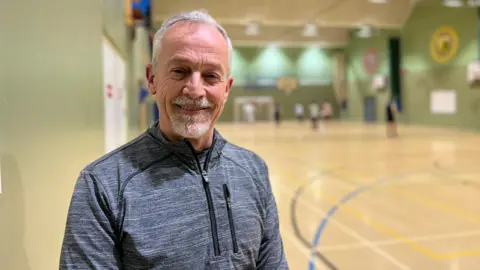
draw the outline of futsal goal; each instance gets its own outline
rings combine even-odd
[[[274,122],[274,101],[273,97],[269,96],[243,96],[239,97],[234,97],[234,114],[233,112],[234,119],[234,123],[247,122],[247,118],[244,112],[244,105],[249,102],[253,102],[255,109],[255,122]]]

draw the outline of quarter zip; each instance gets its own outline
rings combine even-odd
[[[234,221],[232,212],[231,207],[231,201],[230,192],[227,184],[224,184],[223,187],[224,195],[226,203],[227,210],[230,229],[232,240],[234,254],[238,252],[238,246],[236,237]]]
[[[189,147],[194,157],[199,171],[201,176],[203,185],[206,195],[207,202],[209,214],[210,219],[213,244],[214,250],[214,256],[220,256],[220,248],[218,236],[217,226],[214,208],[213,202],[209,185],[208,172],[208,167],[212,152],[215,141],[215,137],[212,142],[212,146],[209,150],[206,157],[204,165],[202,169],[198,156],[195,151],[195,150],[188,140],[185,140],[185,142]]]

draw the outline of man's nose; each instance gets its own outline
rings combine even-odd
[[[187,96],[192,99],[197,99],[202,97],[206,95],[202,79],[201,73],[199,72],[193,72],[187,81],[186,86],[183,90],[183,94]]]

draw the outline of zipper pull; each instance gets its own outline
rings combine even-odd
[[[231,204],[229,196],[227,199],[227,207],[230,208],[231,208]]]
[[[209,178],[208,180],[207,172],[206,171],[202,171],[202,176],[203,180],[207,183],[209,183]]]
[[[230,196],[230,192],[227,185],[225,184],[222,186],[224,187],[225,199],[226,199],[227,207],[230,208],[230,202],[231,204]]]

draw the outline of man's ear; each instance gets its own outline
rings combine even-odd
[[[224,103],[226,103],[229,94],[234,81],[233,77],[229,77],[227,81],[226,88],[225,87]]]
[[[154,75],[153,68],[151,64],[148,64],[146,68],[146,77],[148,84],[148,89],[151,94],[154,95],[156,94],[156,89],[154,81],[155,76]]]

